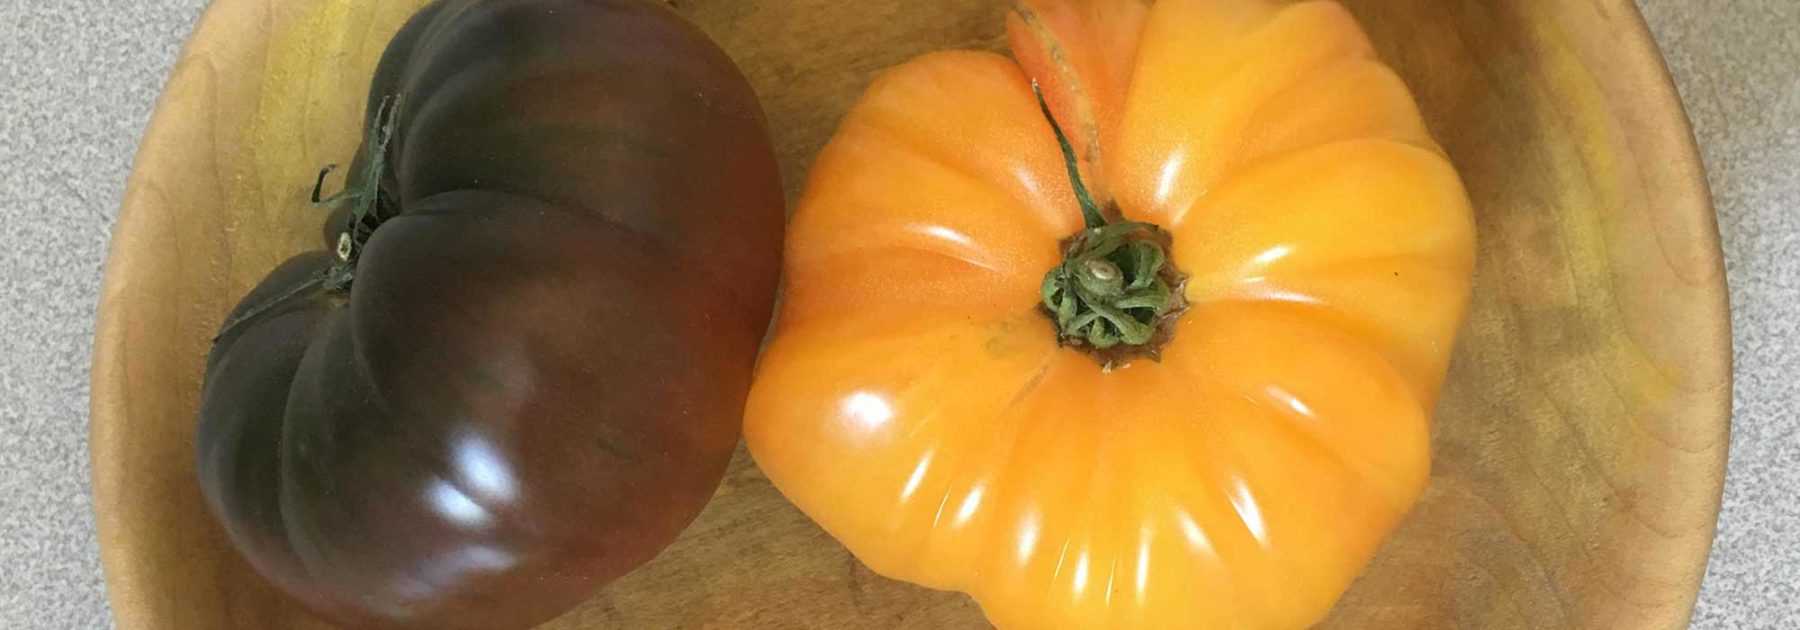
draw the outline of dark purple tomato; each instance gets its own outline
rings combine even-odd
[[[784,212],[777,168],[757,98],[734,65],[708,38],[659,3],[635,0],[441,0],[419,12],[389,44],[371,86],[367,136],[346,186],[362,195],[341,202],[363,210],[327,226],[336,248],[296,256],[275,270],[229,315],[208,361],[197,445],[201,486],[232,540],[262,575],[317,613],[349,627],[504,630],[530,627],[565,611],[668,546],[710,499],[737,441],[748,383],[776,290]]]

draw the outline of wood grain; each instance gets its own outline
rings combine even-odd
[[[1717,230],[1687,121],[1639,15],[1627,0],[1348,0],[1383,52],[1415,89],[1429,123],[1464,175],[1478,212],[1481,243],[1474,301],[1437,417],[1433,479],[1424,499],[1325,625],[1332,628],[1675,628],[1686,625],[1713,535],[1729,428],[1729,331]],[[195,408],[208,339],[233,301],[282,258],[317,244],[320,216],[303,201],[318,166],[350,157],[369,75],[388,37],[422,0],[216,0],[193,35],[144,139],[114,235],[95,343],[91,439],[96,509],[113,610],[124,630],[324,629],[274,593],[231,551],[205,511],[193,473]],[[979,609],[962,595],[924,590],[874,576],[782,499],[740,451],[714,501],[673,548],[546,628],[985,628]],[[929,49],[999,46],[1004,3],[961,0],[678,0],[671,3],[706,29],[740,62],[766,102],[791,196],[838,119],[876,71]]]

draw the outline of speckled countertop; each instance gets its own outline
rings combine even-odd
[[[111,627],[98,558],[89,497],[87,451],[88,370],[94,310],[105,250],[135,147],[160,88],[205,0],[0,0],[0,494],[0,628],[85,630]],[[1736,366],[1734,427],[1721,523],[1693,624],[1699,629],[1800,628],[1800,174],[1800,0],[1639,0],[1673,70],[1702,146],[1717,206],[1731,288]]]

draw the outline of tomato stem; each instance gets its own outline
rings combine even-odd
[[[1169,260],[1170,235],[1154,224],[1128,221],[1109,222],[1082,181],[1075,151],[1051,112],[1037,82],[1031,86],[1058,142],[1086,228],[1063,242],[1064,261],[1046,274],[1041,288],[1042,308],[1056,324],[1060,344],[1087,348],[1108,369],[1137,357],[1157,358],[1160,348],[1172,334],[1173,323],[1185,309],[1185,276]]]
[[[1037,81],[1032,80],[1032,89],[1042,112],[1050,125],[1061,150],[1070,180],[1087,228],[1093,229],[1105,226],[1108,222],[1083,182],[1080,174],[1078,161],[1071,143],[1053,115]]]
[[[311,199],[315,204],[328,206],[348,202],[350,209],[344,231],[340,233],[336,247],[337,262],[327,280],[327,289],[334,291],[347,291],[354,279],[356,265],[366,244],[380,224],[396,215],[391,200],[383,196],[382,184],[389,167],[389,147],[395,132],[403,99],[400,95],[391,95],[382,99],[368,128],[364,149],[367,158],[360,182],[353,182],[337,194],[322,200],[319,196],[324,177],[336,167],[330,165],[322,172]]]

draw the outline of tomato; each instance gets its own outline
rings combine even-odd
[[[1336,3],[1236,0],[1036,0],[1016,3],[1008,23],[1015,59],[982,52],[936,52],[894,68],[873,82],[819,157],[787,231],[785,296],[752,389],[744,434],[757,463],[788,498],[878,573],[928,586],[970,592],[995,624],[1008,628],[1297,628],[1321,619],[1422,492],[1428,478],[1430,417],[1470,292],[1474,242],[1472,211],[1459,177],[1423,124],[1408,90],[1379,60],[1354,18]]]
[[[262,575],[318,613],[346,626],[489,630],[530,627],[568,609],[667,546],[709,500],[736,445],[755,355],[773,309],[785,210],[776,164],[757,99],[734,65],[705,36],[659,3],[634,0],[443,0],[420,11],[391,42],[370,86],[368,143],[355,163],[340,221],[329,224],[333,250],[302,254],[273,271],[229,317],[208,359],[197,446],[200,481],[211,507],[235,544]]]

